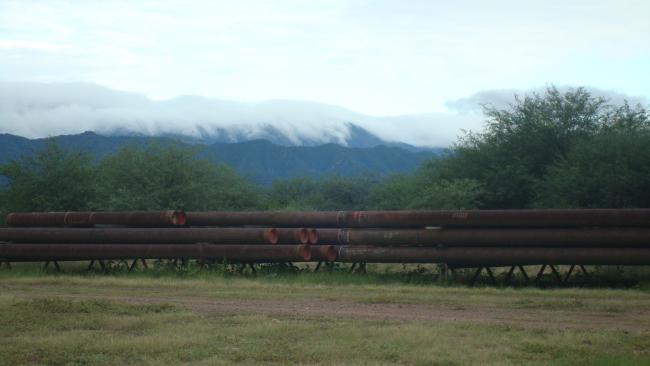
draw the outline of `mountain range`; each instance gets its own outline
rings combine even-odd
[[[424,149],[448,146],[455,141],[463,129],[471,129],[478,119],[471,115],[440,113],[377,117],[350,110],[339,106],[311,101],[278,99],[254,102],[234,101],[198,96],[180,96],[169,99],[152,99],[143,94],[120,91],[89,83],[41,83],[0,81],[0,132],[31,138],[79,134],[89,130],[104,135],[127,136],[170,136],[190,143],[239,142],[262,139],[284,146],[312,146],[333,143],[349,147],[399,146],[409,148],[413,146]]]
[[[262,139],[231,143],[220,142],[206,143],[199,143],[195,141],[181,141],[173,137],[166,137],[102,135],[92,132],[86,132],[81,134],[65,135],[55,137],[59,145],[70,150],[88,152],[98,160],[117,151],[122,147],[128,145],[143,146],[151,142],[168,142],[173,141],[187,145],[199,146],[201,156],[218,163],[224,163],[234,168],[238,173],[251,179],[258,184],[269,185],[274,179],[301,176],[310,176],[317,177],[333,174],[349,177],[368,173],[380,176],[413,171],[424,161],[441,153],[444,149],[431,149],[423,150],[395,146],[375,145],[371,147],[348,147],[333,143],[311,146],[285,146]],[[44,145],[46,139],[31,139],[9,134],[0,134],[0,164],[27,154],[32,154]],[[372,137],[359,131],[359,140],[371,141]]]

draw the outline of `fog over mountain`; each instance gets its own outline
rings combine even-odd
[[[446,105],[450,110],[465,114],[481,114],[482,110],[482,106],[486,105],[501,109],[507,108],[515,102],[515,96],[523,96],[535,93],[543,96],[545,88],[540,87],[526,90],[518,89],[502,89],[486,90],[475,93],[467,97],[446,102]],[[611,105],[621,105],[626,101],[631,105],[635,105],[639,104],[643,106],[650,105],[650,101],[647,97],[629,95],[612,90],[608,90],[592,87],[584,87],[592,96],[603,98]],[[556,88],[561,92],[565,92],[576,88],[569,86],[560,86]]]
[[[475,117],[442,113],[389,117],[373,117],[336,106],[306,101],[273,100],[260,102],[239,102],[205,98],[197,96],[183,96],[167,100],[155,101],[140,94],[118,91],[93,84],[81,83],[50,83],[0,82],[0,131],[30,138],[35,138],[92,131],[104,134],[175,135],[211,141],[232,142],[256,139],[266,139],[286,145],[312,145],[332,142],[344,145],[357,145],[352,140],[374,146],[382,142],[406,144],[431,147],[448,145],[453,142],[461,129],[469,125],[479,127],[479,120]]]
[[[371,147],[380,145],[403,144],[422,147],[445,147],[453,143],[464,130],[480,130],[482,126],[481,104],[489,104],[502,108],[514,101],[514,96],[541,90],[489,90],[447,103],[448,108],[458,113],[437,113],[383,117],[370,116],[337,106],[307,101],[272,100],[259,102],[240,102],[206,98],[198,96],[182,96],[166,100],[153,100],[141,94],[119,91],[88,83],[56,83],[0,82],[0,132],[35,138],[92,131],[107,135],[175,136],[190,141],[215,142],[236,142],[263,139],[285,146],[307,146],[331,143],[354,147]],[[648,103],[641,97],[632,97],[619,93],[592,88],[591,93],[610,99],[614,103],[622,103],[624,99],[634,103]]]

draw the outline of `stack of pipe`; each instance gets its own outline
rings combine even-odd
[[[204,261],[260,263],[265,262],[302,262],[311,260],[312,252],[309,241],[314,235],[305,229],[248,228],[236,227],[188,227],[184,211],[164,211],[160,212],[68,212],[12,213],[7,215],[6,224],[13,227],[0,228],[0,260],[12,262],[19,261],[60,261],[138,259],[194,259]],[[332,247],[326,260],[333,260],[336,253]]]
[[[457,267],[505,266],[542,264],[637,265],[650,265],[650,209],[553,209],[551,210],[382,211],[294,212],[188,212],[187,220],[190,225],[219,225],[223,226],[248,225],[283,227],[303,226],[316,228],[317,244],[336,245],[338,249],[338,260],[344,262],[387,263],[443,263]]]
[[[278,262],[331,261],[377,263],[443,263],[456,267],[506,266],[543,264],[596,265],[650,265],[650,209],[591,209],[584,210],[374,211],[302,212],[108,212],[12,213],[7,216],[6,223],[14,228],[0,228],[0,259],[11,261],[161,258],[179,258],[241,262]]]

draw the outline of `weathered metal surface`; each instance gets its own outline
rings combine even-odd
[[[319,241],[318,230],[313,228],[309,228],[311,229],[307,229],[308,231],[309,244],[318,244]]]
[[[311,260],[311,248],[307,245],[220,245],[204,244],[130,244],[126,245],[120,244],[0,244],[0,259],[12,261],[59,261],[129,259],[153,259],[157,258],[164,259],[183,258],[188,259],[241,261],[254,262],[298,262]]]
[[[185,212],[177,210],[171,210],[167,211],[127,212],[39,212],[17,213],[9,213],[6,217],[6,224],[10,226],[83,226],[106,225],[116,225],[142,227],[152,227],[183,226],[186,222],[186,217]]]
[[[338,256],[338,248],[333,245],[315,245],[311,247],[311,260],[320,262],[321,261],[327,262],[331,262],[336,260]]]
[[[209,212],[187,212],[187,223],[191,226],[238,226],[253,225],[264,226],[287,227],[339,227],[337,219],[338,212],[273,212],[269,211],[253,212],[207,211]]]
[[[278,231],[273,228],[57,228],[0,228],[0,241],[20,243],[105,243],[109,244],[134,243],[163,243],[167,244],[182,243],[197,243],[201,242],[227,244],[278,244]]]
[[[497,246],[520,247],[532,246],[549,247],[650,247],[650,228],[602,228],[447,228],[411,229],[318,229],[319,243],[339,245],[409,246]]]
[[[342,211],[306,212],[187,212],[187,224],[195,226],[230,226],[259,225],[279,227],[330,227],[375,228],[448,226],[449,227],[566,227],[589,226],[650,226],[650,209],[548,209],[546,210],[476,210],[458,211],[448,210],[426,211]]]
[[[309,234],[308,229],[304,228],[277,228],[276,231],[278,235],[278,243],[283,244],[309,244]]]
[[[344,262],[391,263],[444,263],[458,267],[522,265],[552,264],[565,265],[577,264],[600,265],[650,265],[650,249],[644,248],[503,248],[485,248],[449,247],[445,248],[427,247],[381,247],[359,246],[340,246],[338,260]]]

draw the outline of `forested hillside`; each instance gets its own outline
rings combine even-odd
[[[448,208],[650,207],[650,122],[648,110],[641,106],[612,105],[580,88],[563,93],[550,86],[544,94],[522,97],[507,109],[486,108],[486,129],[464,135],[449,152],[438,156],[411,153],[395,148],[349,149],[333,145],[314,147],[282,147],[261,141],[238,144],[217,144],[206,147],[185,145],[166,140],[126,139],[118,145],[114,139],[85,133],[86,145],[72,141],[80,136],[36,141],[40,147],[34,154],[17,158],[16,152],[24,151],[35,142],[6,135],[2,147],[12,159],[1,166],[0,173],[10,181],[0,193],[1,210],[146,210],[176,208],[192,210],[313,209],[331,210],[352,209],[425,209]],[[419,163],[416,171],[383,176],[375,172],[407,170]],[[261,177],[292,177],[276,179],[269,186],[259,185],[271,181]],[[255,172],[248,177],[240,171]]]
[[[49,140],[56,140],[57,145],[66,150],[88,153],[94,161],[99,161],[127,146],[145,146],[149,144],[168,145],[172,144],[193,149],[197,152],[197,156],[219,164],[226,164],[233,168],[237,173],[250,179],[257,184],[269,185],[276,179],[308,175],[316,177],[333,174],[348,177],[369,174],[385,176],[395,173],[412,172],[424,161],[438,154],[442,153],[443,149],[412,151],[399,147],[378,146],[365,148],[351,148],[335,144],[328,144],[317,146],[281,146],[265,140],[257,140],[237,143],[189,144],[167,137],[115,136],[104,136],[89,131],[83,134],[58,136],[50,139],[29,139],[7,134],[0,135],[0,164],[25,155],[30,155],[46,146]]]

